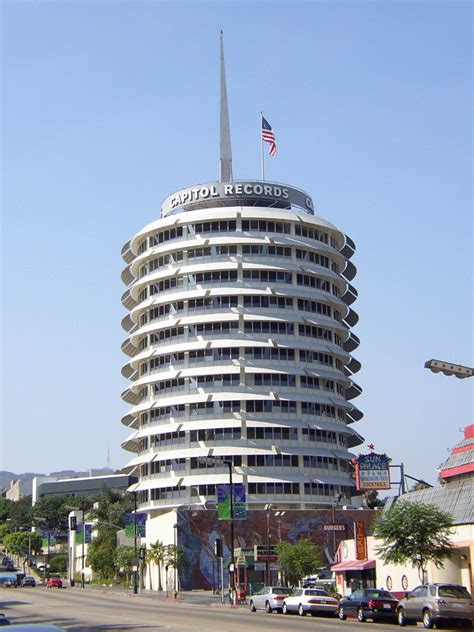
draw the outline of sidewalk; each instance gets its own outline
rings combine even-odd
[[[201,590],[181,591],[175,600],[170,592],[146,590],[143,589],[139,591],[138,596],[151,599],[175,602],[175,601],[199,605],[207,605],[211,607],[247,607],[247,604],[239,604],[235,606],[229,603],[227,591],[225,593],[225,602],[222,603],[220,594],[214,594],[209,590]],[[129,596],[135,596],[132,588],[117,586],[86,585],[87,589],[99,590],[105,592],[111,592],[121,594],[125,594]],[[75,589],[81,587],[76,585]]]

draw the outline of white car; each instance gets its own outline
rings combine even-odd
[[[312,615],[321,614],[335,615],[338,611],[338,600],[330,596],[327,592],[321,589],[308,588],[294,589],[291,595],[285,598],[282,605],[282,610],[283,614],[298,613],[301,617],[309,613]]]
[[[292,592],[291,588],[284,587],[264,586],[260,591],[249,598],[249,605],[251,612],[255,612],[257,610],[265,610],[269,614],[275,611],[280,612],[281,611],[284,598],[289,596]]]

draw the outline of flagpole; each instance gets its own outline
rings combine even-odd
[[[265,176],[264,157],[264,149],[262,131],[263,127],[262,123],[263,119],[263,111],[261,111],[260,133],[261,141],[261,180],[265,182]]]

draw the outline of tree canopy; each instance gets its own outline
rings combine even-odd
[[[450,514],[433,505],[404,501],[399,501],[389,510],[379,515],[374,524],[374,536],[382,540],[382,544],[375,548],[383,561],[396,564],[403,564],[410,562],[418,571],[420,581],[424,582],[428,564],[432,562],[438,567],[443,567],[443,561],[450,556],[453,550],[450,541],[451,530],[453,526],[453,521]]]
[[[288,582],[292,585],[297,585],[305,576],[314,572],[317,568],[322,566],[322,561],[321,554],[317,546],[307,538],[302,538],[297,543],[293,544],[287,541],[280,541],[276,544],[279,565],[282,572]]]

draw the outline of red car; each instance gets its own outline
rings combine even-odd
[[[63,587],[62,580],[59,578],[49,578],[47,581],[47,588],[51,588],[53,587],[58,588],[62,588]]]

